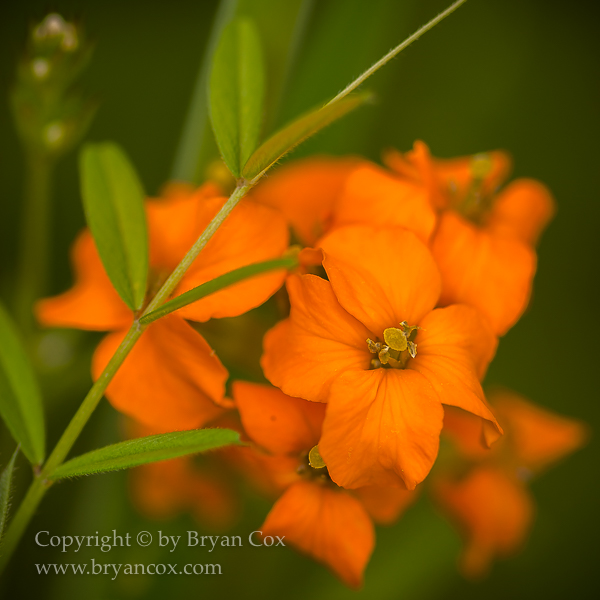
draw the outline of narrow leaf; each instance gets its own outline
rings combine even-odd
[[[189,108],[186,115],[180,139],[178,144],[170,177],[171,180],[182,181],[199,184],[203,181],[205,155],[210,154],[214,145],[214,155],[210,158],[216,158],[217,152],[210,129],[208,110],[208,97],[207,93],[209,76],[215,50],[225,24],[231,20],[236,9],[237,0],[219,0],[214,19],[196,80]]]
[[[135,170],[130,161],[120,147],[112,142],[84,146],[80,156],[81,189],[86,217],[106,272],[119,295],[132,310],[141,309],[146,291],[148,268],[148,241],[146,219],[144,209],[144,190]]]
[[[0,414],[7,425],[13,437],[21,447],[28,460],[34,465],[43,462],[45,449],[45,436],[43,412],[41,394],[31,365],[19,338],[17,330],[5,309],[0,304]]]
[[[242,167],[258,145],[262,119],[264,92],[264,74],[263,59],[258,34],[251,20],[239,18],[233,21],[223,30],[223,34],[215,52],[209,87],[209,102],[212,125],[219,148],[227,166],[235,177],[239,177]]]
[[[251,181],[256,180],[275,163],[296,146],[331,123],[344,116],[359,106],[370,100],[371,95],[363,93],[346,97],[332,104],[331,103],[310,112],[298,118],[277,132],[260,146],[253,154],[243,168],[242,176]]]
[[[288,269],[295,268],[298,264],[297,258],[282,258],[244,266],[224,274],[214,279],[204,283],[176,297],[162,305],[161,307],[145,315],[140,319],[140,323],[145,325],[154,321],[170,313],[220,290],[231,285],[266,272],[283,268]]]
[[[15,463],[19,450],[18,446],[0,477],[0,540],[1,540],[4,532],[9,512],[12,477]]]
[[[224,446],[241,444],[238,432],[226,429],[202,429],[161,434],[130,440],[109,446],[84,454],[64,463],[55,470],[50,476],[52,480],[118,470],[130,468],[144,464],[166,460],[216,449]]]

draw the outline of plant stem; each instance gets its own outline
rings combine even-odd
[[[40,473],[36,475],[26,495],[9,527],[1,547],[0,574],[5,567],[49,486],[48,477],[65,459],[86,424],[100,401],[111,380],[147,326],[141,324],[137,318],[115,353],[88,393],[49,457]],[[146,308],[142,316],[152,311],[165,302],[183,277],[189,267],[236,205],[248,191],[251,186],[245,182],[241,182],[164,284]]]
[[[419,29],[400,44],[391,50],[379,60],[352,82],[331,100],[326,105],[334,103],[343,98],[360,86],[365,80],[390,60],[432,28],[462,5],[467,0],[458,0]]]
[[[2,539],[2,543],[0,547],[0,574],[1,574],[13,553],[27,527],[31,518],[44,495],[47,488],[40,477],[36,477],[30,486],[15,516],[11,521],[6,536]]]
[[[49,228],[51,181],[53,162],[49,157],[39,153],[29,152],[26,163],[24,202],[21,231],[21,243],[17,268],[17,280],[15,284],[14,311],[17,321],[23,330],[29,334],[33,330],[34,324],[32,313],[32,303],[43,294],[48,270]]]
[[[214,234],[219,227],[232,210],[249,190],[251,185],[242,180],[238,185],[229,198],[198,239],[169,277],[155,297],[148,305],[142,316],[154,310],[163,303],[174,290],[189,267]]]

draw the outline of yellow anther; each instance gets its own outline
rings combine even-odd
[[[490,155],[485,153],[481,153],[473,156],[470,167],[472,175],[475,179],[483,179],[489,174],[492,169],[493,163]]]
[[[308,454],[308,464],[314,469],[322,469],[327,466],[324,461],[319,450],[319,446],[313,446]]]
[[[396,328],[386,328],[383,333],[386,344],[392,349],[398,351],[403,351],[407,349],[408,340],[406,334],[403,330]]]
[[[381,349],[381,343],[377,342],[375,342],[369,338],[366,341],[369,351],[374,354],[378,354]]]
[[[326,463],[325,462],[320,454],[319,449],[317,444],[309,452],[308,458],[310,466],[315,469],[320,469],[326,467]]]

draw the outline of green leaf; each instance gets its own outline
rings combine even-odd
[[[208,160],[217,158],[218,152],[210,128],[208,112],[208,82],[215,49],[220,38],[224,27],[232,18],[236,10],[237,0],[219,0],[217,9],[196,80],[189,107],[185,119],[180,139],[178,144],[170,177],[171,180],[182,181],[199,184],[203,181],[205,168]],[[203,40],[199,39],[199,44],[203,44]]]
[[[157,309],[143,316],[140,320],[140,324],[148,324],[174,311],[203,298],[222,289],[238,282],[266,272],[283,268],[288,269],[295,268],[298,264],[297,258],[289,258],[275,259],[249,265],[236,269],[198,286],[186,292],[167,302]]]
[[[328,125],[371,99],[371,95],[367,93],[351,95],[312,111],[298,118],[277,132],[260,146],[253,154],[243,168],[242,176],[251,181],[258,178],[275,163],[296,146]]]
[[[28,460],[34,465],[43,462],[45,450],[45,436],[43,412],[41,395],[34,372],[20,340],[17,330],[5,309],[0,304],[0,414],[7,425],[13,437],[21,447]]]
[[[225,28],[215,54],[210,78],[209,95],[210,114],[213,128],[218,145],[225,162],[233,175],[239,177],[243,166],[258,145],[262,119],[264,94],[264,73],[263,60],[258,33],[252,22],[248,19],[241,18],[233,21]]]
[[[84,454],[64,463],[49,475],[52,480],[131,468],[139,465],[171,459],[191,454],[201,453],[229,445],[240,445],[239,433],[226,429],[204,429],[160,434],[126,441],[109,446]]]
[[[1,540],[5,529],[10,505],[10,500],[12,477],[15,463],[19,450],[18,446],[0,477],[0,540]]]
[[[112,142],[85,145],[80,155],[81,189],[86,217],[104,267],[113,285],[121,297],[132,310],[140,309],[145,298],[148,270],[148,239],[144,204],[145,192],[134,168],[125,154],[119,146]]]

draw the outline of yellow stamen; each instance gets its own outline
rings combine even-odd
[[[310,466],[315,469],[320,469],[326,467],[326,463],[325,462],[320,454],[319,449],[317,444],[309,452],[308,458]]]

